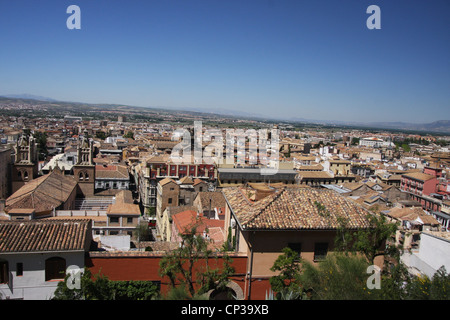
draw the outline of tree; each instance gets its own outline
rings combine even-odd
[[[306,297],[306,295],[301,284],[300,279],[301,270],[300,265],[299,253],[286,246],[283,250],[283,254],[276,259],[270,270],[275,272],[279,272],[278,275],[271,277],[269,280],[272,289],[276,294],[278,301],[289,294],[297,299],[301,299]]]
[[[80,281],[80,288],[72,288],[66,284],[71,280],[70,274],[66,275],[64,282],[59,282],[54,295],[54,300],[112,300],[112,294],[109,289],[109,285],[108,284],[109,280],[105,277],[98,274],[92,280],[92,275],[89,269],[85,268],[81,276]]]
[[[353,137],[351,141],[351,145],[358,145],[360,140],[359,138],[355,137]]]
[[[97,131],[96,134],[96,138],[98,138],[102,140],[105,140],[107,136],[105,132],[101,131]]]
[[[48,154],[47,143],[47,134],[44,132],[36,131],[33,135],[34,139],[35,138],[37,145],[37,153],[40,161],[41,160],[45,160]]]
[[[222,268],[212,268],[210,264],[211,258],[218,259],[208,247],[210,242],[201,235],[197,234],[197,223],[191,227],[191,228],[181,235],[182,240],[179,247],[165,255],[160,262],[160,268],[159,272],[162,277],[168,276],[172,288],[180,287],[184,287],[189,295],[190,300],[213,289],[219,290],[223,290],[229,282],[228,277],[235,272],[231,265],[231,260],[224,252],[222,258],[224,261]]]
[[[368,214],[369,227],[365,229],[352,230],[344,219],[339,220],[340,226],[337,231],[337,235],[335,241],[336,248],[341,251],[358,252],[364,254],[370,264],[374,264],[375,257],[382,255],[398,255],[396,248],[389,242],[394,235],[398,227],[398,223],[389,223],[384,215],[372,214]]]
[[[351,300],[370,299],[372,291],[367,289],[367,281],[368,277],[367,270],[368,264],[365,258],[353,254],[347,255],[341,253],[329,254],[326,259],[316,266],[307,261],[303,261],[302,266],[303,271],[301,275],[300,280],[305,289],[311,292],[311,299],[330,300]]]
[[[126,138],[130,138],[134,140],[134,133],[131,131],[129,131],[122,137]]]
[[[67,284],[69,280],[71,282],[70,275],[67,275],[64,281],[59,283],[54,295],[53,300],[149,300],[159,298],[159,289],[152,281],[112,281],[99,273],[93,277],[89,269],[86,268],[80,278],[80,288],[73,288]]]

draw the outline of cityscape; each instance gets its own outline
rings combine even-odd
[[[414,43],[406,39],[396,42],[394,38],[416,32],[418,27],[406,32],[400,4],[382,2],[356,5],[349,0],[341,7],[333,2],[286,1],[261,3],[186,1],[109,4],[80,1],[76,4],[52,1],[41,5],[33,3],[3,4],[0,16],[1,41],[12,44],[0,53],[0,60],[7,62],[0,78],[0,300],[191,300],[262,301],[259,305],[246,304],[244,309],[225,307],[219,310],[210,304],[184,304],[175,313],[181,315],[270,315],[274,300],[450,300],[450,65],[448,61],[450,26],[442,10],[449,7],[443,0],[430,10]],[[42,12],[48,12],[48,20],[24,39],[38,48],[34,53],[12,53],[25,45],[16,39],[27,25],[34,25]],[[407,15],[418,17],[428,5],[414,0]],[[35,15],[18,16],[26,5],[36,8]],[[335,34],[317,22],[323,19],[336,26]],[[365,65],[361,54],[376,50],[367,57],[378,66]],[[401,57],[392,49],[412,50],[410,57]],[[149,10],[149,19],[142,20],[145,10]],[[362,42],[360,47],[352,41],[352,36]],[[363,73],[372,73],[365,84]],[[17,18],[24,26],[10,24]],[[298,40],[293,30],[303,33]],[[113,31],[104,31],[109,23]]]

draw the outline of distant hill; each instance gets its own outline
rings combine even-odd
[[[293,117],[289,119],[279,118],[271,118],[267,116],[259,115],[238,110],[218,110],[203,108],[184,108],[158,107],[138,107],[140,108],[157,111],[158,110],[171,113],[176,112],[189,112],[212,116],[227,116],[235,118],[258,120],[280,121],[284,122],[310,124],[339,126],[350,127],[374,129],[400,130],[418,132],[420,131],[434,133],[450,134],[450,120],[440,120],[429,123],[386,122],[361,122],[337,120],[317,120]],[[22,99],[33,100],[43,102],[51,102],[63,105],[74,104],[81,104],[77,102],[65,102],[46,97],[27,94],[9,94],[7,95],[0,95],[0,97],[11,99]],[[104,104],[94,104],[82,103],[83,107],[97,107],[102,108],[116,106],[120,105]],[[125,107],[134,107],[132,106],[122,106]]]
[[[42,101],[55,102],[57,102],[57,100],[51,98],[40,96],[33,95],[29,94],[11,94],[9,95],[0,95],[2,97],[17,99],[25,99]]]

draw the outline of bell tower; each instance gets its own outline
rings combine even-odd
[[[37,145],[33,136],[22,135],[18,140],[15,146],[14,145],[15,157],[14,162],[12,168],[12,173],[11,177],[12,181],[12,191],[13,193],[30,181],[38,177],[38,168]]]
[[[94,195],[95,179],[95,165],[93,161],[94,150],[93,149],[93,141],[89,139],[85,136],[79,140],[77,148],[77,163],[73,166],[74,178],[78,182],[79,190],[79,195],[85,197]]]

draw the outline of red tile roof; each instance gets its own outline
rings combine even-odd
[[[278,189],[260,200],[256,201],[249,200],[245,194],[246,191],[236,187],[223,188],[223,191],[228,203],[242,228],[246,229],[261,230],[300,230],[304,229],[315,230],[320,229],[324,230],[335,229],[339,227],[339,218],[346,219],[348,228],[365,228],[369,227],[368,214],[371,214],[366,209],[331,190],[325,190],[309,188],[288,188]]]
[[[53,171],[46,175],[30,181],[10,196],[6,201],[6,206],[5,211],[8,212],[13,209],[35,209],[36,212],[50,211],[54,208],[56,208],[67,201],[69,197],[75,189],[77,184],[73,176],[66,176],[61,174],[56,171]]]
[[[17,221],[0,221],[0,253],[55,251],[73,251],[88,250],[92,234],[91,226],[92,222],[87,219],[80,219],[78,220],[35,220],[19,222]]]

